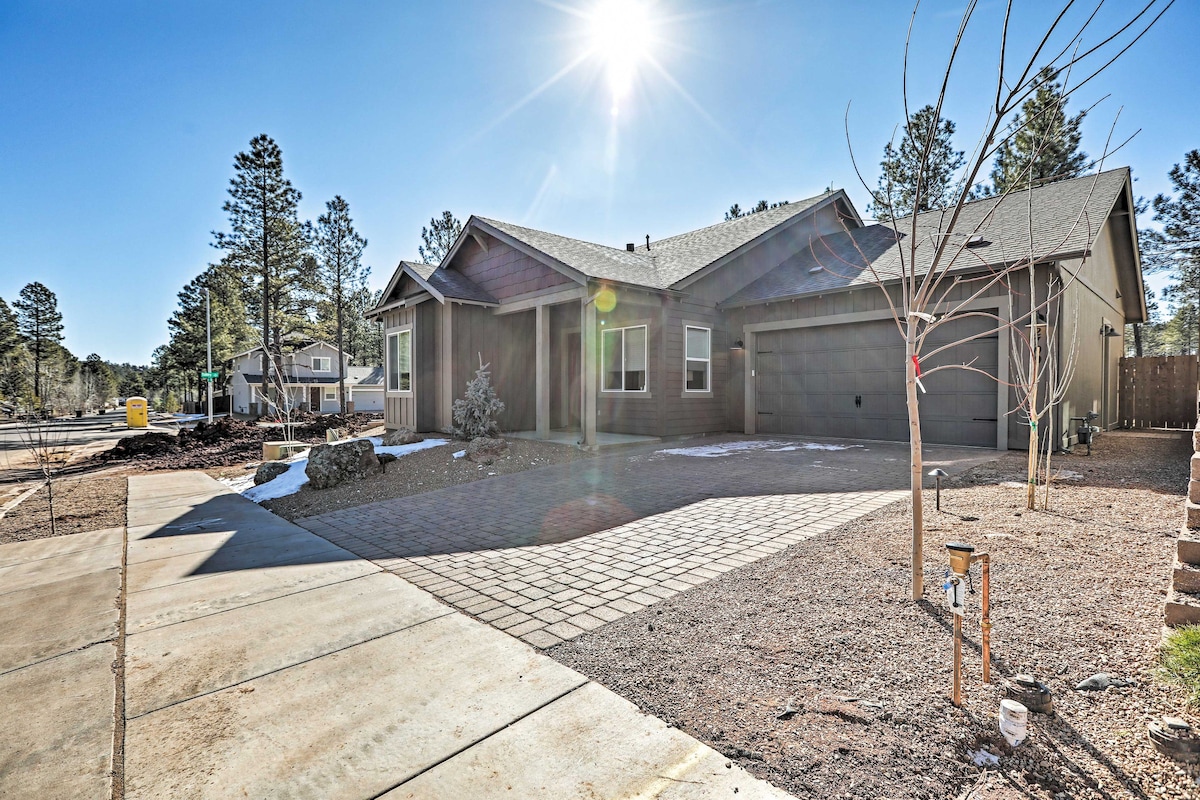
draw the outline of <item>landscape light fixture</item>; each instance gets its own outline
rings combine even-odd
[[[941,483],[942,479],[948,477],[949,475],[946,471],[940,468],[935,468],[928,473],[928,476],[935,478],[936,486],[936,502],[935,507],[937,511],[940,511],[940,499]]]

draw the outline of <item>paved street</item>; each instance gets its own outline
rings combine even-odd
[[[40,434],[51,449],[69,451],[73,462],[85,456],[110,447],[121,438],[139,433],[126,428],[124,409],[102,415],[92,414],[79,419],[69,418],[49,420],[35,427],[33,434]],[[0,483],[35,479],[37,475],[27,447],[31,435],[25,426],[17,422],[7,421],[0,423]]]
[[[392,571],[457,608],[537,647],[550,647],[893,502],[907,495],[909,449],[903,444],[718,437],[615,453],[565,466],[549,467],[299,520],[301,526]],[[926,470],[939,466],[952,473],[995,457],[994,451],[962,448],[927,447]],[[725,455],[679,455],[669,452],[733,444]]]

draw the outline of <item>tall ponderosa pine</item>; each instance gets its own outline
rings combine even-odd
[[[164,355],[173,369],[189,376],[196,381],[198,399],[207,389],[207,382],[202,377],[202,372],[206,369],[208,353],[208,324],[206,304],[206,288],[211,296],[211,327],[213,364],[220,364],[248,346],[254,337],[246,321],[246,314],[238,280],[225,265],[209,265],[205,271],[187,284],[178,294],[179,305],[168,321],[170,340]]]
[[[462,232],[462,223],[447,209],[439,219],[431,218],[429,228],[423,227],[421,233],[423,244],[418,247],[418,253],[423,262],[429,264],[439,264]]]
[[[239,276],[246,291],[245,302],[247,311],[257,319],[263,349],[261,395],[269,398],[272,366],[278,366],[284,337],[300,325],[304,316],[303,295],[311,286],[313,261],[308,254],[308,229],[298,219],[298,205],[301,195],[284,176],[281,150],[270,136],[263,134],[252,139],[249,151],[237,154],[234,164],[235,176],[230,180],[229,199],[222,208],[229,214],[229,233],[214,232],[214,246],[227,252],[224,262]]]
[[[372,291],[366,286],[362,286],[350,296],[347,309],[345,342],[351,365],[360,366],[380,366],[383,362],[383,333],[379,320],[367,318],[368,312],[379,304],[383,290]]]
[[[319,290],[329,303],[335,316],[336,345],[340,356],[338,360],[339,406],[342,413],[346,411],[345,372],[345,318],[355,294],[365,286],[370,270],[361,264],[361,256],[368,242],[355,231],[346,200],[339,195],[326,203],[326,213],[318,217],[315,238]]]
[[[1069,119],[1065,111],[1067,99],[1062,85],[1056,81],[1057,73],[1047,67],[1038,75],[1036,91],[1023,103],[998,151],[991,175],[991,189],[983,193],[996,195],[1019,190],[1048,181],[1077,177],[1088,165],[1087,155],[1079,149],[1081,138],[1080,126],[1086,112],[1082,112]]]
[[[21,340],[18,328],[17,317],[6,302],[0,297],[0,357],[6,356],[21,344]]]
[[[1164,290],[1164,297],[1169,303],[1172,319],[1167,325],[1169,330],[1173,324],[1178,331],[1172,338],[1180,349],[1192,347],[1193,334],[1183,329],[1196,324],[1200,308],[1200,150],[1192,150],[1186,154],[1182,164],[1175,164],[1168,174],[1173,186],[1172,196],[1160,194],[1153,199],[1154,220],[1162,225],[1162,232],[1150,231],[1141,239],[1148,271],[1170,271],[1173,281]]]
[[[63,339],[63,318],[57,307],[57,299],[54,293],[38,281],[24,286],[15,305],[19,333],[25,341],[33,359],[34,373],[33,390],[35,399],[42,399],[45,387],[42,377],[47,360],[61,352],[61,343]]]
[[[954,122],[940,117],[933,105],[927,105],[912,114],[904,129],[899,148],[890,142],[885,145],[878,187],[868,210],[878,220],[885,221],[948,206],[957,198],[956,175],[964,163],[964,152],[953,148],[952,138],[956,128]]]

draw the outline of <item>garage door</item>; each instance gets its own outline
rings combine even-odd
[[[904,386],[905,368],[904,345],[892,320],[783,330],[756,334],[755,384],[757,432],[764,433],[907,441],[908,433]],[[921,379],[928,392],[919,396],[923,440],[933,443],[995,447],[997,435],[997,383],[990,378],[967,370],[949,370]],[[995,376],[998,362],[998,337],[994,334],[956,346],[921,363],[924,370],[941,363],[968,363]],[[986,319],[967,318],[938,328],[929,336],[923,349],[928,353],[942,344],[991,329],[995,324]]]

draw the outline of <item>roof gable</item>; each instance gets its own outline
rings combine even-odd
[[[1091,246],[1122,194],[1128,192],[1129,170],[1124,168],[1054,183],[1003,196],[965,203],[952,235],[958,238],[947,251],[951,270],[977,270],[1014,264],[1032,256],[1038,261],[1083,257],[1090,254]],[[915,220],[911,217],[820,237],[807,248],[721,303],[727,306],[746,305],[871,284],[877,275],[884,280],[898,279],[914,251],[909,243],[915,231],[918,275],[927,272],[940,242],[951,221],[948,210],[918,214]],[[982,237],[976,246],[962,247],[970,236]]]

